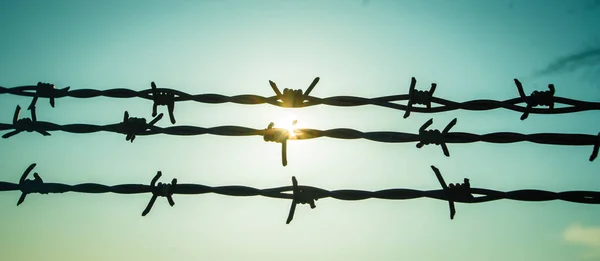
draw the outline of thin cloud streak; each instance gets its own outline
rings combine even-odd
[[[576,53],[566,56],[560,57],[547,65],[545,68],[535,73],[535,76],[540,76],[552,74],[556,73],[560,73],[573,72],[579,69],[586,68],[600,67],[600,46],[595,48]]]

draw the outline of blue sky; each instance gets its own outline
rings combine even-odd
[[[0,85],[9,87],[50,81],[59,87],[106,89],[115,88],[148,89],[152,80],[159,86],[194,93],[273,95],[267,81],[273,80],[282,88],[305,89],[316,76],[322,79],[310,95],[321,97],[344,95],[373,97],[407,93],[411,77],[417,77],[417,89],[427,89],[432,81],[438,84],[436,96],[457,101],[477,99],[510,99],[518,95],[512,78],[521,78],[527,94],[555,83],[558,96],[591,101],[600,100],[598,81],[599,11],[593,1],[369,0],[207,1],[4,1],[0,2]],[[600,260],[600,208],[557,201],[536,203],[501,201],[482,204],[458,204],[456,219],[449,221],[446,202],[427,199],[403,201],[370,200],[350,202],[322,199],[314,210],[299,205],[293,223],[284,225],[290,201],[256,197],[242,198],[213,195],[175,196],[175,208],[160,199],[146,218],[140,215],[150,195],[96,195],[76,194],[30,195],[22,206],[15,207],[20,192],[0,192],[2,215],[0,245],[1,260],[181,260],[275,260],[404,260]],[[357,140],[348,141],[323,138],[288,143],[288,167],[280,166],[280,145],[263,141],[261,137],[175,136],[138,137],[133,144],[113,132],[82,135],[54,132],[50,138],[28,132],[0,142],[1,180],[16,182],[29,163],[38,163],[36,170],[46,182],[119,184],[126,183],[148,183],[159,169],[163,174],[162,182],[178,177],[179,182],[212,185],[243,185],[261,188],[289,185],[291,176],[296,176],[300,183],[330,189],[353,189],[376,190],[391,188],[438,189],[438,184],[429,166],[438,166],[448,183],[470,178],[472,186],[499,190],[540,189],[555,191],[599,190],[597,162],[587,162],[592,147],[565,147],[520,143],[503,145],[483,144],[449,145],[453,157],[445,158],[438,147],[429,146],[419,150],[412,144],[388,144]],[[435,114],[412,113],[408,119],[401,118],[404,112],[369,106],[347,108],[318,106],[296,110],[265,105],[209,104],[182,102],[175,107],[178,124],[204,126],[237,125],[259,129],[294,116],[300,127],[323,129],[343,127],[369,131],[398,131],[415,133],[428,118],[434,118],[433,128],[443,128],[453,117],[459,120],[453,131],[480,133],[508,131],[527,133],[550,132],[597,134],[600,129],[593,111],[566,115],[533,115],[521,122],[519,113],[502,110],[482,112],[457,111]],[[37,103],[37,119],[62,124],[78,123],[109,124],[121,121],[125,109],[131,116],[151,118],[151,102],[138,99],[62,99],[52,109],[44,98]],[[27,107],[31,98],[0,95],[0,108],[6,124],[10,122],[15,106]],[[158,126],[171,126],[165,117]]]

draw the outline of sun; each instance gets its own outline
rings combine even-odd
[[[285,115],[285,116],[274,122],[276,128],[286,129],[289,133],[289,137],[292,139],[296,137],[296,129],[298,129],[297,121],[297,117],[293,113],[289,113]]]

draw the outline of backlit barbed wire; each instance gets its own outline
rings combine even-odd
[[[157,106],[167,106],[171,122],[175,123],[174,108],[175,102],[190,101],[212,104],[233,103],[248,105],[265,103],[281,107],[298,108],[320,105],[340,106],[342,107],[372,105],[405,111],[404,118],[408,117],[411,112],[426,113],[434,113],[458,110],[483,111],[502,108],[523,113],[520,119],[525,120],[529,114],[558,114],[571,113],[592,110],[600,110],[600,102],[588,102],[555,96],[556,89],[553,84],[548,84],[549,91],[533,91],[530,96],[526,95],[522,85],[518,79],[514,79],[519,97],[502,101],[483,99],[461,102],[456,102],[432,96],[438,85],[432,82],[430,90],[426,91],[415,90],[416,78],[412,77],[408,94],[395,95],[373,98],[368,98],[349,96],[337,96],[325,98],[314,97],[309,95],[319,81],[317,76],[304,94],[301,90],[284,89],[283,94],[274,82],[268,81],[276,95],[268,97],[256,95],[244,95],[228,96],[216,94],[202,94],[194,95],[168,88],[158,88],[153,81],[150,89],[138,91],[123,88],[103,90],[83,89],[70,91],[69,87],[59,89],[48,83],[38,83],[38,85],[7,88],[0,86],[0,94],[10,94],[22,96],[34,97],[30,106],[34,106],[39,97],[48,98],[54,108],[54,99],[63,97],[84,98],[100,97],[119,98],[139,98],[154,101],[152,111],[155,116]],[[407,100],[407,105],[393,103]],[[556,107],[557,104],[567,105],[564,107]],[[425,105],[425,107],[414,107],[419,104]],[[540,108],[536,106],[548,106],[548,108]],[[432,103],[441,105],[432,107]],[[526,106],[517,105],[522,103]]]
[[[502,144],[503,143],[529,142],[552,145],[577,146],[592,145],[593,149],[589,160],[593,161],[597,156],[600,148],[600,135],[578,134],[547,133],[525,134],[509,132],[500,132],[485,134],[477,134],[461,132],[448,132],[456,124],[457,119],[452,120],[441,132],[437,129],[426,130],[433,122],[432,118],[420,127],[418,134],[387,131],[367,132],[346,128],[340,128],[325,130],[302,128],[291,130],[280,128],[274,128],[274,124],[270,123],[266,129],[256,129],[238,126],[221,126],[208,128],[193,126],[182,126],[162,127],[154,126],[162,117],[162,113],[147,124],[145,118],[130,118],[126,111],[123,122],[109,125],[75,124],[61,125],[40,121],[14,121],[17,116],[13,119],[13,124],[0,123],[0,131],[13,130],[1,137],[8,138],[23,131],[33,132],[33,131],[48,135],[53,131],[61,131],[70,133],[85,134],[100,132],[109,132],[125,134],[127,141],[133,142],[136,136],[142,136],[162,134],[182,136],[207,135],[232,136],[262,136],[264,141],[282,143],[282,165],[287,166],[286,152],[288,140],[303,140],[324,137],[339,139],[365,139],[378,142],[391,143],[400,143],[417,142],[416,147],[421,148],[426,145],[440,145],[444,154],[449,157],[450,155],[447,143],[466,143],[481,142]],[[17,112],[21,109],[17,105]]]
[[[22,191],[21,196],[17,202],[17,206],[21,205],[29,194],[37,193],[41,194],[73,192],[99,194],[103,193],[134,194],[151,193],[152,197],[142,213],[142,217],[148,214],[158,197],[165,197],[171,206],[175,205],[173,195],[178,194],[192,195],[212,193],[228,196],[246,197],[251,196],[261,196],[280,199],[291,199],[292,203],[286,223],[290,223],[293,218],[297,204],[308,204],[312,208],[316,208],[315,201],[319,199],[328,198],[349,201],[370,199],[403,200],[422,198],[428,198],[449,201],[450,216],[452,220],[456,214],[455,203],[481,203],[504,199],[531,202],[560,200],[574,203],[589,204],[600,204],[600,192],[594,191],[577,191],[555,192],[531,189],[504,192],[480,188],[472,188],[469,179],[465,178],[463,184],[446,184],[439,170],[435,167],[431,166],[442,188],[441,190],[425,190],[403,189],[399,188],[374,191],[353,190],[349,189],[339,190],[328,190],[316,187],[299,185],[296,177],[292,177],[292,186],[263,189],[244,186],[210,186],[199,184],[180,184],[175,178],[169,183],[156,183],[162,174],[159,170],[149,185],[139,184],[125,184],[112,186],[90,183],[71,185],[56,183],[49,183],[42,180],[38,173],[34,173],[34,180],[26,179],[36,165],[35,163],[29,166],[20,178],[19,183],[0,182],[0,191]]]

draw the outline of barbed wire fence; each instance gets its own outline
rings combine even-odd
[[[12,124],[0,123],[0,131],[12,130],[1,137],[6,139],[22,132],[37,132],[45,136],[50,136],[52,131],[60,131],[78,134],[88,134],[98,132],[108,132],[125,134],[127,141],[133,142],[137,136],[144,136],[161,134],[181,136],[211,135],[228,136],[262,136],[264,141],[282,143],[282,158],[283,166],[287,165],[286,153],[288,140],[303,140],[324,137],[339,139],[365,139],[377,142],[390,143],[402,143],[417,142],[416,147],[421,148],[426,145],[440,145],[445,156],[449,157],[450,155],[447,143],[468,143],[481,142],[501,144],[505,143],[526,142],[553,145],[576,146],[592,145],[593,149],[589,160],[592,161],[597,157],[600,145],[600,135],[548,133],[525,134],[510,132],[501,132],[485,134],[477,134],[462,132],[448,132],[457,122],[457,118],[453,119],[442,131],[435,129],[427,129],[432,125],[433,119],[429,120],[419,128],[418,133],[410,133],[386,131],[370,132],[363,132],[354,129],[342,128],[323,130],[303,128],[291,130],[280,128],[274,128],[274,124],[270,123],[266,129],[256,129],[239,126],[221,126],[208,128],[195,126],[183,126],[159,127],[154,125],[164,116],[160,114],[149,122],[144,118],[133,118],[125,111],[123,122],[106,125],[78,124],[60,125],[48,122],[37,121],[35,114],[35,109],[31,110],[32,118],[26,118],[18,119],[21,108],[17,105]]]
[[[88,134],[98,132],[112,132],[126,135],[126,141],[134,142],[135,137],[161,134],[184,136],[206,135],[235,136],[262,136],[264,141],[282,143],[282,165],[287,166],[287,140],[301,140],[325,137],[340,139],[365,139],[377,142],[392,143],[402,143],[417,142],[416,147],[421,148],[426,145],[440,145],[445,156],[450,157],[447,143],[464,143],[483,142],[499,144],[521,142],[569,146],[593,146],[589,160],[593,161],[597,157],[600,146],[600,135],[548,133],[525,134],[509,132],[498,132],[486,134],[477,134],[462,132],[449,132],[457,123],[456,117],[442,130],[428,129],[433,123],[433,118],[421,126],[417,133],[408,133],[387,131],[367,132],[345,128],[323,130],[303,128],[291,130],[275,127],[272,121],[264,130],[238,126],[221,126],[208,128],[195,126],[181,126],[161,127],[154,125],[162,119],[163,113],[158,114],[158,106],[166,106],[171,123],[175,124],[174,108],[177,101],[192,101],[206,103],[270,104],[281,107],[298,108],[320,105],[349,106],[373,105],[405,111],[404,118],[409,117],[411,112],[432,113],[459,110],[481,111],[502,108],[523,113],[520,120],[524,120],[531,114],[552,114],[571,113],[589,110],[600,110],[600,103],[574,100],[555,96],[554,84],[548,84],[549,91],[533,91],[530,96],[526,95],[519,79],[514,79],[519,97],[504,101],[486,100],[475,100],[460,103],[433,97],[438,84],[432,83],[428,91],[416,91],[416,79],[412,77],[408,94],[371,98],[344,96],[321,98],[309,96],[319,81],[317,76],[304,93],[300,90],[284,89],[282,93],[274,82],[268,81],[276,95],[271,97],[252,95],[225,96],[216,94],[193,95],[171,89],[158,88],[153,81],[150,89],[141,91],[126,89],[94,90],[90,89],[72,90],[68,87],[58,90],[53,84],[40,82],[35,86],[0,87],[0,94],[34,97],[28,107],[32,118],[20,118],[21,107],[17,104],[11,124],[0,123],[0,131],[10,131],[1,136],[6,139],[23,132],[36,132],[45,136],[51,136],[50,132],[57,131],[80,134]],[[179,184],[175,178],[169,183],[156,183],[163,173],[158,172],[149,185],[127,184],[111,186],[90,183],[74,185],[54,183],[45,183],[36,172],[33,179],[26,178],[36,165],[35,163],[28,167],[18,183],[0,182],[0,191],[21,191],[22,195],[16,205],[22,204],[28,194],[37,193],[41,194],[74,192],[83,193],[110,193],[129,194],[152,193],[152,197],[142,215],[147,215],[158,197],[166,197],[171,207],[175,204],[173,194],[200,194],[213,193],[230,196],[260,196],[292,200],[287,222],[291,222],[297,204],[308,204],[315,209],[315,201],[322,198],[333,198],[341,200],[362,200],[372,198],[394,200],[404,200],[426,197],[449,202],[450,218],[453,219],[456,212],[454,203],[480,203],[503,199],[523,201],[541,201],[558,200],[587,204],[600,204],[600,192],[588,191],[554,192],[530,189],[505,192],[479,188],[471,188],[469,179],[465,178],[464,183],[446,184],[439,170],[431,165],[442,189],[426,191],[407,189],[390,189],[377,191],[343,190],[331,191],[315,187],[298,185],[296,178],[292,176],[292,186],[264,189],[241,186],[228,186],[214,187],[198,184]],[[119,98],[141,98],[153,101],[152,119],[131,117],[125,110],[122,122],[106,125],[78,124],[59,125],[50,122],[38,121],[36,115],[36,104],[39,98],[48,98],[51,106],[55,107],[56,99],[63,97],[86,98],[100,97]],[[407,105],[396,104],[397,101],[407,101]],[[568,107],[555,107],[556,102]],[[433,102],[442,106],[432,107]],[[546,106],[549,108],[534,108],[538,106]],[[425,107],[413,107],[420,104]],[[522,103],[526,106],[516,105]]]
[[[92,183],[73,185],[45,182],[36,171],[33,179],[28,179],[29,174],[36,167],[35,163],[30,165],[20,177],[19,183],[0,182],[0,191],[21,191],[21,195],[17,202],[17,206],[21,205],[29,194],[35,194],[64,193],[71,192],[97,194],[107,193],[126,194],[135,194],[152,193],[151,199],[143,211],[141,216],[146,216],[150,211],[158,197],[165,197],[171,206],[176,205],[172,195],[178,194],[193,195],[212,193],[228,196],[244,197],[253,196],[261,196],[278,199],[291,199],[292,203],[286,223],[290,223],[293,218],[297,204],[307,204],[312,208],[316,207],[315,201],[325,198],[330,198],[347,201],[353,201],[369,199],[402,200],[416,199],[425,197],[449,202],[450,218],[453,219],[456,213],[455,203],[481,203],[505,199],[509,200],[533,202],[559,200],[576,203],[587,204],[600,204],[600,192],[586,191],[576,191],[554,192],[530,189],[505,192],[480,188],[472,188],[469,179],[465,178],[463,183],[446,183],[440,171],[435,166],[431,167],[442,189],[434,190],[425,190],[403,189],[399,188],[374,191],[350,190],[328,190],[316,187],[299,185],[296,177],[292,177],[292,186],[263,189],[244,186],[223,186],[215,187],[199,184],[181,184],[175,178],[169,183],[158,182],[162,175],[161,171],[157,172],[149,185],[139,184],[124,184],[111,186]]]
[[[527,97],[522,84],[518,79],[514,79],[519,97],[501,101],[482,99],[463,102],[456,102],[433,96],[437,87],[437,83],[432,83],[429,90],[423,91],[416,89],[416,79],[412,77],[408,94],[395,95],[373,98],[368,98],[349,96],[339,96],[324,98],[313,97],[309,95],[321,78],[317,77],[307,89],[306,92],[285,88],[282,93],[273,81],[269,82],[276,96],[265,97],[257,95],[245,95],[227,96],[216,94],[202,94],[194,95],[167,88],[160,88],[152,81],[150,89],[138,91],[124,88],[101,90],[85,89],[73,90],[69,87],[58,89],[52,84],[40,82],[36,85],[21,86],[9,88],[0,86],[0,94],[9,94],[34,98],[28,108],[33,108],[39,98],[48,98],[53,108],[55,104],[55,99],[64,97],[81,98],[105,97],[112,98],[140,98],[153,101],[153,116],[156,116],[156,107],[163,105],[168,107],[171,122],[175,125],[174,108],[176,102],[191,101],[211,104],[232,103],[248,105],[267,104],[289,108],[299,108],[320,105],[339,106],[343,107],[373,105],[392,109],[405,111],[404,118],[409,117],[411,112],[426,113],[436,113],[457,110],[482,111],[498,109],[502,108],[523,113],[520,119],[524,120],[531,114],[562,114],[593,110],[600,110],[600,102],[588,102],[555,96],[556,89],[552,83],[548,85],[549,91],[534,91]],[[407,100],[407,105],[393,103]],[[555,107],[556,103],[566,107]],[[538,106],[546,106],[549,108],[535,108]],[[442,106],[431,107],[434,103]],[[420,104],[425,107],[413,107]],[[526,106],[518,105],[522,103]]]

